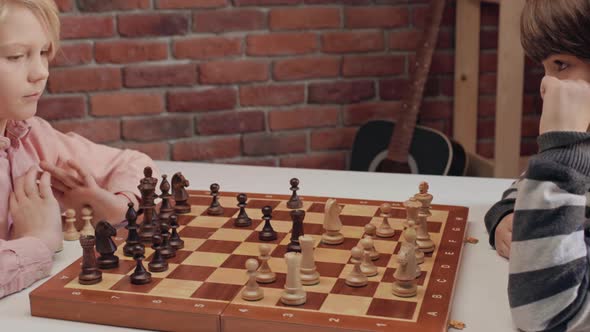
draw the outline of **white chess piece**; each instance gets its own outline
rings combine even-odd
[[[248,277],[248,281],[241,295],[244,300],[251,301],[258,301],[264,297],[264,293],[262,288],[260,288],[256,281],[256,277],[258,266],[259,265],[257,259],[251,258],[246,261],[245,266],[247,270]]]
[[[75,210],[73,209],[67,209],[65,213],[65,223],[64,240],[71,241],[75,241],[79,240],[80,236],[80,234],[77,230],[75,226],[76,219],[75,214]]]
[[[414,228],[416,224],[416,220],[418,219],[418,213],[420,206],[421,208],[421,203],[417,201],[414,197],[413,197],[408,200],[404,202],[404,207],[405,205],[407,215],[406,226],[407,228],[411,227]],[[418,264],[422,264],[425,260],[425,256],[423,251],[421,251],[416,242],[415,244],[415,253],[416,259]]]
[[[276,279],[276,275],[270,268],[268,262],[271,257],[270,255],[271,247],[267,244],[261,244],[259,247],[260,256],[259,258],[261,262],[256,278],[256,282],[265,284],[274,282]]]
[[[314,258],[314,240],[311,236],[307,235],[303,235],[299,237],[299,241],[301,248],[302,261],[301,262],[301,281],[303,285],[314,285],[320,283],[320,276],[316,268]]]
[[[326,244],[333,245],[340,244],[344,242],[344,237],[340,231],[342,228],[342,223],[339,216],[341,209],[339,205],[335,199],[331,198],[326,201],[325,205],[324,214],[324,221],[323,225],[326,232],[322,236],[321,241]]]
[[[345,282],[348,285],[352,287],[362,287],[368,285],[368,279],[366,275],[362,273],[360,266],[361,265],[361,261],[363,254],[363,250],[359,247],[353,247],[351,251],[351,255],[353,259],[354,263],[353,269],[351,271],[347,276]]]
[[[374,240],[376,233],[376,226],[370,223],[369,223],[364,226],[365,233],[365,237],[369,237]],[[379,259],[379,253],[376,249],[374,245],[373,245],[371,249],[370,254],[372,260],[375,261]]]
[[[419,186],[419,193],[415,194],[414,197],[417,201],[421,203],[418,214],[416,226],[417,239],[416,240],[417,244],[421,251],[425,253],[429,253],[434,251],[435,245],[433,241],[432,241],[428,232],[427,221],[428,217],[431,216],[430,208],[433,196],[427,192],[429,187],[427,182],[421,182]]]
[[[92,220],[93,216],[92,215],[93,211],[91,207],[87,206],[86,206],[81,209],[82,216],[83,217],[81,217],[84,222],[83,228],[80,232],[81,235],[88,236],[94,236],[95,230],[92,224]]]
[[[382,222],[377,228],[376,235],[379,237],[387,238],[392,237],[395,235],[395,231],[391,226],[389,223],[388,218],[390,217],[391,205],[387,203],[383,203],[380,207]]]
[[[409,227],[404,230],[402,235],[404,239],[401,243],[401,247],[397,256],[398,266],[394,274],[394,280],[392,287],[392,294],[402,297],[411,297],[416,295],[417,293],[416,269],[419,267],[416,261],[414,244],[416,239],[416,233],[413,227]]]
[[[361,245],[364,250],[360,268],[361,268],[362,273],[369,277],[374,276],[378,274],[378,270],[371,259],[370,252],[371,248],[373,245],[373,240],[367,237],[360,240]]]
[[[284,255],[286,262],[287,268],[286,281],[285,286],[280,299],[283,304],[288,305],[295,306],[304,304],[307,299],[307,295],[301,283],[300,271],[302,255],[295,252],[289,252]]]

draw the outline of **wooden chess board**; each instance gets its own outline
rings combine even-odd
[[[384,202],[352,199],[336,199],[343,208],[340,216],[343,224],[344,243],[336,246],[320,244],[325,197],[302,196],[306,213],[303,231],[316,239],[315,262],[322,279],[318,285],[303,287],[307,292],[307,303],[298,307],[284,306],[279,299],[285,280],[286,266],[283,256],[290,238],[291,221],[286,203],[289,196],[280,195],[248,194],[247,214],[254,220],[251,227],[235,228],[232,220],[237,214],[236,193],[221,193],[220,202],[225,209],[224,216],[207,216],[206,210],[211,200],[208,191],[190,191],[191,214],[179,215],[179,233],[186,245],[170,261],[170,269],[161,273],[152,273],[152,282],[146,285],[133,285],[128,281],[136,262],[121,253],[127,230],[120,229],[116,240],[119,245],[120,266],[113,270],[103,270],[103,281],[95,285],[83,286],[77,281],[81,260],[75,262],[30,293],[31,313],[36,316],[119,326],[161,330],[224,331],[250,331],[267,328],[278,331],[371,331],[446,332],[456,279],[462,255],[468,211],[466,207],[433,205],[427,227],[436,246],[434,253],[427,255],[418,284],[418,296],[411,298],[400,298],[391,293],[393,274],[397,265],[395,253],[400,249],[399,241],[406,213],[400,202],[393,202],[390,223],[396,230],[394,238],[374,238],[375,247],[381,254],[376,263],[380,274],[370,278],[367,287],[353,288],[345,285],[345,278],[353,265],[349,263],[350,251],[364,234],[364,225],[368,223],[380,224],[379,207]],[[261,208],[267,204],[273,207],[273,227],[278,233],[278,239],[269,243],[273,248],[269,265],[278,276],[274,284],[262,285],[265,297],[259,302],[247,302],[241,298],[240,292],[247,280],[245,260],[258,256],[258,230],[262,229]],[[146,247],[146,268],[153,250]]]

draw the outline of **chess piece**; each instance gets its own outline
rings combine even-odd
[[[259,240],[264,241],[273,241],[277,239],[277,234],[272,227],[270,221],[272,217],[272,209],[271,207],[267,205],[262,208],[263,217],[261,218],[264,220],[264,224],[262,229],[259,233]]]
[[[363,250],[363,254],[360,268],[361,268],[362,273],[369,277],[374,276],[378,274],[378,270],[377,268],[371,259],[370,252],[373,245],[373,240],[370,238],[364,238],[359,241]]]
[[[98,269],[96,259],[94,248],[95,244],[95,237],[91,235],[90,236],[82,235],[79,240],[83,250],[82,264],[82,268],[78,279],[79,283],[83,285],[90,285],[98,283],[102,280],[102,272]]]
[[[245,208],[247,205],[247,195],[243,193],[240,193],[237,197],[238,202],[237,206],[240,208],[239,213],[237,217],[234,222],[235,227],[247,227],[251,225],[252,224],[252,220],[247,214],[245,210]]]
[[[158,216],[158,219],[162,220],[163,219],[165,220],[170,218],[170,216],[174,213],[174,209],[171,205],[170,201],[171,199],[171,194],[168,192],[171,190],[171,186],[167,179],[167,175],[163,173],[162,180],[160,186],[161,195],[159,196],[162,200]]]
[[[154,249],[154,253],[151,260],[148,264],[148,269],[152,272],[162,272],[168,270],[168,263],[165,258],[161,256],[162,240],[162,236],[157,234],[158,235],[154,235],[152,248]]]
[[[169,231],[170,227],[167,221],[168,220],[162,220],[160,224],[160,229],[162,240],[160,251],[163,258],[168,259],[176,256],[176,251],[174,247],[170,244],[170,241],[171,235]]]
[[[152,238],[155,233],[154,232],[155,227],[154,223],[155,205],[154,200],[156,197],[155,191],[156,189],[157,179],[152,176],[152,171],[151,167],[144,167],[144,178],[141,179],[138,188],[141,194],[141,199],[139,207],[140,213],[143,213],[143,219],[139,229],[139,233],[140,241],[144,244],[149,246],[152,242]]]
[[[133,207],[134,205],[131,201],[128,205],[128,209],[126,213],[125,219],[127,220],[127,224],[125,227],[128,231],[126,242],[123,248],[123,252],[125,256],[129,257],[133,257],[133,250],[136,245],[140,244],[140,238],[138,232],[138,225],[136,224],[137,214]]]
[[[74,209],[67,209],[65,213],[65,223],[64,240],[69,241],[75,241],[79,240],[80,236],[80,234],[77,230],[75,224],[76,220],[75,211]]]
[[[224,210],[222,206],[220,204],[218,198],[220,186],[216,183],[212,183],[210,187],[210,195],[212,196],[212,200],[210,205],[208,209],[207,210],[207,214],[215,216],[219,215],[223,215]]]
[[[262,288],[260,288],[256,281],[257,270],[259,265],[256,259],[251,258],[246,261],[245,266],[247,270],[248,277],[248,281],[246,285],[241,294],[243,299],[249,301],[256,301],[260,300],[264,297],[264,293]]]
[[[369,237],[373,240],[376,234],[376,226],[370,223],[369,223],[364,226],[365,233],[365,237]],[[370,251],[370,256],[373,261],[375,261],[379,259],[379,253],[376,249],[374,245],[373,245]]]
[[[292,252],[287,252],[284,257],[285,257],[287,268],[286,280],[285,287],[281,295],[280,301],[286,305],[295,306],[304,304],[307,299],[306,293],[302,285],[300,271],[302,257],[300,253]]]
[[[335,199],[330,198],[326,201],[324,209],[324,219],[323,226],[325,231],[322,235],[321,242],[330,245],[335,245],[340,244],[344,242],[344,236],[340,231],[342,228],[342,223],[339,216],[341,209],[339,205]]]
[[[382,222],[377,229],[376,234],[379,237],[386,238],[393,237],[395,233],[395,231],[390,225],[388,219],[390,217],[391,205],[387,203],[384,203],[380,206],[381,216],[383,218]]]
[[[347,276],[345,282],[348,285],[352,287],[362,287],[368,285],[368,279],[366,275],[362,273],[360,266],[363,254],[363,249],[359,247],[353,247],[351,251],[351,257],[352,257],[351,261],[354,261],[354,265],[352,270]]]
[[[185,188],[190,185],[189,181],[183,176],[181,172],[178,172],[173,175],[172,180],[172,193],[175,204],[174,209],[176,214],[183,214],[191,212],[191,206],[188,202],[189,196]]]
[[[317,270],[314,260],[314,240],[311,236],[307,235],[303,235],[299,237],[299,244],[300,242],[302,256],[300,273],[301,271],[301,281],[303,285],[314,285],[320,283],[320,276]]]
[[[406,224],[406,228],[411,227],[415,227],[419,209],[421,207],[421,203],[417,201],[414,197],[413,197],[403,203],[406,209],[407,215]],[[420,264],[424,263],[425,259],[424,251],[421,251],[417,244],[418,243],[414,243],[416,252],[415,254],[417,263]]]
[[[287,247],[287,252],[301,252],[301,247],[299,241],[300,236],[304,235],[303,225],[303,221],[305,216],[305,210],[291,210],[290,214],[292,221],[292,226],[290,242]]]
[[[276,273],[272,272],[268,263],[269,259],[271,258],[270,254],[271,248],[268,244],[259,244],[259,250],[260,254],[259,258],[261,262],[260,267],[256,276],[256,282],[265,284],[274,282],[276,279]]]
[[[428,232],[427,220],[431,215],[430,208],[433,196],[427,192],[429,187],[427,182],[421,182],[419,186],[419,193],[415,194],[414,198],[421,203],[418,214],[416,226],[416,230],[417,236],[416,240],[417,244],[421,251],[425,253],[430,253],[434,251],[435,245],[433,241],[432,241]]]
[[[136,245],[133,251],[134,255],[134,259],[136,262],[136,267],[134,271],[130,276],[131,283],[138,285],[142,285],[151,282],[151,273],[148,272],[143,265],[143,260],[145,257],[144,255],[145,251],[143,245]]]
[[[404,230],[402,235],[404,239],[402,242],[400,250],[397,256],[398,266],[394,274],[394,280],[392,287],[392,294],[402,297],[411,297],[417,294],[416,270],[418,266],[416,261],[414,244],[416,240],[416,232],[413,227],[409,227]]]
[[[297,194],[297,192],[299,189],[298,184],[299,186],[299,180],[296,178],[292,178],[290,181],[291,188],[289,189],[292,191],[292,195],[287,203],[287,207],[290,209],[298,209],[302,208],[303,204],[302,200],[300,198]]]
[[[182,240],[177,231],[178,226],[179,227],[176,214],[172,214],[169,218],[170,223],[169,225],[172,231],[171,232],[169,243],[176,250],[184,248],[184,240]]]
[[[83,227],[80,232],[81,235],[88,236],[94,236],[95,231],[92,222],[93,217],[92,216],[93,211],[91,207],[89,206],[84,206],[81,211],[82,215],[81,219],[84,221]]]
[[[119,258],[114,254],[117,248],[111,236],[115,236],[117,232],[115,228],[109,223],[106,221],[102,220],[97,223],[95,231],[96,250],[100,253],[100,255],[97,260],[99,268],[104,269],[112,269],[118,267],[119,263]]]

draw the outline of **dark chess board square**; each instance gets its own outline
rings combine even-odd
[[[180,264],[188,257],[189,257],[192,252],[193,251],[181,250],[177,250],[174,257],[167,259],[167,262],[171,264]]]
[[[245,264],[248,259],[253,258],[257,258],[256,256],[236,255],[230,255],[224,262],[221,266],[223,268],[244,269],[245,269]]]
[[[379,259],[375,261],[373,261],[374,264],[379,267],[386,267],[388,264],[392,256],[392,254],[384,253],[380,253]]]
[[[409,320],[412,319],[417,303],[413,302],[402,301],[381,299],[373,299],[369,308],[366,314],[368,315],[385,317],[392,318],[405,319]]]
[[[279,301],[277,302],[276,306],[281,307],[291,307],[303,309],[318,310],[320,309],[328,294],[319,293],[311,292],[307,292],[307,300],[305,304],[298,306],[288,306]]]
[[[189,280],[196,281],[204,281],[217,269],[214,267],[198,266],[184,265],[180,265],[166,277],[168,278],[173,279]]]
[[[252,219],[252,222],[250,226],[244,227],[238,227],[234,225],[235,219],[237,218],[231,218],[230,220],[225,223],[222,227],[223,228],[240,229],[255,230],[262,221],[263,220],[260,220]]]
[[[153,277],[153,273],[152,275],[151,282],[143,285],[136,285],[131,283],[130,276],[125,276],[109,289],[116,291],[122,291],[136,293],[148,293],[157,285],[158,285],[163,278],[159,278]]]
[[[375,282],[369,281],[367,286],[361,287],[352,287],[345,284],[345,279],[338,279],[336,283],[330,292],[330,293],[335,294],[349,295],[367,297],[373,297],[379,285],[379,282]]]
[[[261,209],[265,206],[270,206],[273,210],[279,205],[281,201],[273,200],[253,199],[247,201],[247,205],[246,208],[253,209]]]
[[[363,216],[342,215],[340,215],[340,219],[343,225],[350,226],[364,226],[369,223],[372,219],[371,217]]]
[[[259,237],[259,233],[260,232],[256,231],[251,233],[245,241],[246,242],[262,243],[279,244],[284,238],[284,237],[288,235],[288,233],[277,233],[277,239],[272,241],[260,241],[258,237]]]
[[[178,233],[181,238],[193,238],[208,239],[211,235],[217,231],[217,229],[215,228],[200,227],[186,226],[180,231]]]
[[[322,262],[315,262],[316,268],[320,275],[320,276],[325,277],[330,277],[337,278],[341,273],[345,266],[346,265],[338,263]]]
[[[231,254],[240,244],[240,242],[229,241],[219,240],[206,240],[198,249],[198,251],[203,252],[226,253]]]
[[[195,217],[194,215],[187,215],[177,214],[177,221],[179,225],[186,225],[196,218]]]
[[[323,225],[319,224],[307,224],[304,222],[303,226],[304,230],[304,234],[307,234],[320,235],[324,233]]]
[[[223,213],[220,215],[209,215],[206,210],[201,213],[202,216],[223,217],[229,218],[234,216],[239,210],[239,208],[235,208],[225,207],[223,209]]]
[[[111,269],[101,269],[103,273],[116,274],[120,274],[124,275],[128,273],[135,268],[136,264],[136,262],[132,260],[127,260],[119,259],[119,263],[118,267]]]
[[[188,200],[188,203],[192,205],[201,205],[208,206],[210,205],[212,201],[212,197],[202,196],[190,196]]]
[[[325,204],[323,203],[312,203],[312,204],[307,210],[307,212],[313,212],[320,213],[324,213],[325,209]],[[342,208],[346,205],[342,204],[340,204],[338,205]]]
[[[261,283],[258,284],[262,287],[269,288],[283,289],[286,282],[286,274],[284,273],[275,273],[276,275],[276,279],[274,282],[265,284]]]
[[[285,245],[278,245],[271,253],[271,255],[272,257],[283,258],[287,251],[287,246]]]
[[[221,283],[214,283],[204,282],[190,297],[196,298],[211,299],[215,300],[230,301],[236,296],[237,296],[242,286],[238,285],[225,284]]]
[[[360,239],[354,238],[344,238],[344,242],[340,244],[334,245],[326,244],[321,242],[318,244],[318,248],[340,249],[343,250],[350,250],[358,244],[359,240]]]
[[[397,255],[401,247],[401,242],[398,242],[395,247],[393,254],[396,255]]]
[[[291,221],[292,219],[290,215],[290,212],[293,210],[277,210],[272,212],[272,217],[271,222],[272,224],[272,220],[278,220]]]
[[[431,233],[440,233],[440,231],[442,227],[442,223],[440,222],[436,222],[428,221],[427,224],[428,232]]]
[[[385,272],[381,282],[390,283],[391,283],[395,280],[393,276],[396,270],[395,268],[387,268]],[[417,285],[422,286],[423,286],[428,272],[423,270],[417,280]]]

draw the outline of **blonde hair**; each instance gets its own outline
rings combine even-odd
[[[2,21],[8,10],[10,5],[20,5],[28,9],[37,16],[46,29],[48,33],[50,41],[50,58],[54,57],[59,48],[60,32],[60,25],[59,12],[54,0],[0,0],[0,21]]]
[[[526,4],[521,17],[521,41],[526,53],[533,59],[540,62],[555,54],[569,54],[590,62],[590,0],[527,0]]]

